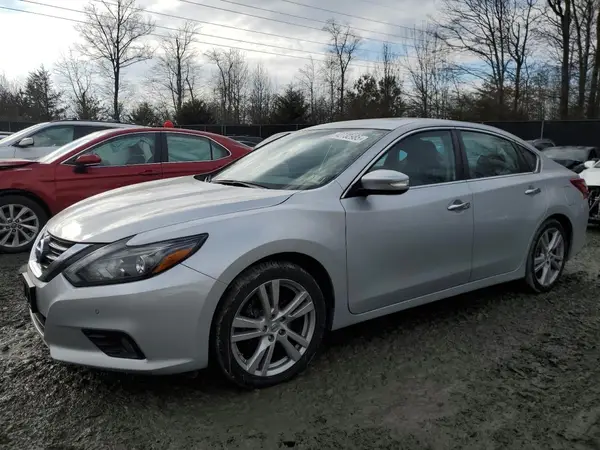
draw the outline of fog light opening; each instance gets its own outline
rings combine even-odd
[[[133,359],[141,360],[146,358],[144,354],[134,340],[128,334],[118,331],[104,330],[81,329],[85,336],[97,347],[108,356],[116,358]]]

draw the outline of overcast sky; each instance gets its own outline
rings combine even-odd
[[[157,25],[156,34],[169,33],[159,26],[177,27],[184,23],[182,19],[168,18],[151,12],[168,14],[209,23],[198,23],[201,35],[197,36],[199,54],[213,47],[230,46],[300,57],[296,58],[246,51],[250,66],[261,60],[279,87],[291,81],[299,68],[305,65],[311,54],[317,60],[323,60],[329,35],[321,30],[324,21],[332,18],[349,23],[364,40],[358,58],[364,61],[355,62],[354,72],[364,71],[379,57],[382,41],[395,42],[393,48],[396,53],[403,53],[410,49],[410,29],[416,26],[422,28],[436,10],[436,0],[293,0],[292,4],[285,0],[192,0],[204,6],[186,3],[181,0],[139,0],[138,4],[146,9]],[[16,12],[0,9],[0,38],[3,43],[0,70],[10,79],[22,80],[29,71],[43,64],[50,69],[61,54],[66,52],[78,39],[73,22],[22,12]],[[58,9],[53,6],[82,10],[89,0],[34,0],[27,2],[20,0],[1,0],[1,6],[78,20],[84,19],[82,14]],[[128,75],[133,79],[149,69],[141,65]],[[243,13],[279,20],[287,23],[281,23],[249,16]],[[276,37],[253,33],[252,30],[286,36]],[[315,9],[321,8],[358,17],[361,19]],[[313,20],[305,20],[284,15],[280,13],[302,16]],[[293,3],[301,3],[309,6],[301,6]],[[224,28],[217,24],[236,28]],[[248,43],[230,40],[239,39]],[[206,63],[207,73],[211,70]],[[275,48],[268,45],[286,48]]]

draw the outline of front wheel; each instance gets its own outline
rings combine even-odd
[[[0,252],[7,253],[17,253],[29,250],[32,246],[39,232],[48,219],[46,212],[38,203],[31,199],[20,195],[7,195],[5,196],[0,196]]]
[[[564,269],[566,262],[568,247],[567,236],[561,223],[556,220],[552,219],[545,222],[537,232],[528,256],[525,282],[535,292],[547,292],[551,290],[558,281]]]
[[[220,368],[229,379],[244,388],[263,388],[289,380],[304,370],[315,355],[322,341],[327,321],[325,301],[321,289],[310,274],[297,265],[285,262],[266,262],[258,265],[246,271],[232,283],[216,315],[213,340],[214,350]]]

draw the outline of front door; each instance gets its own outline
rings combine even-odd
[[[165,132],[166,156],[163,166],[163,178],[191,175],[207,174],[215,171],[228,164],[231,160],[229,151],[219,144],[206,137],[178,132]]]
[[[474,232],[472,281],[509,273],[519,268],[524,261],[531,241],[547,209],[547,202],[540,175],[535,173],[536,155],[521,147],[499,136],[483,132],[463,130],[460,135],[468,163],[469,188],[473,195],[474,213]]]
[[[160,179],[162,175],[161,165],[159,161],[160,135],[156,132],[138,132],[119,135],[93,147],[57,166],[56,171],[56,196],[61,210],[81,200],[106,191],[133,184]],[[86,168],[84,172],[78,173],[75,169],[75,160],[78,155],[93,153],[99,156],[102,161],[100,165]]]
[[[342,204],[346,211],[347,268],[350,311],[354,313],[362,313],[409,300],[467,283],[470,275],[473,227],[472,195],[465,180],[460,180],[456,162],[457,151],[453,145],[451,132],[447,130],[433,130],[418,133],[402,139],[394,145],[371,167],[370,171],[380,169],[398,170],[409,176],[411,188],[402,195],[375,195],[343,199]]]

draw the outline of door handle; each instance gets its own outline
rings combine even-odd
[[[460,200],[456,200],[446,208],[450,211],[462,211],[467,209],[471,207],[470,202],[463,202]]]
[[[139,173],[139,175],[146,176],[158,175],[161,173],[154,171],[150,170],[146,170]]]
[[[531,196],[539,194],[541,191],[541,189],[539,188],[534,188],[533,186],[529,186],[529,187],[525,192],[526,195],[531,195]]]

